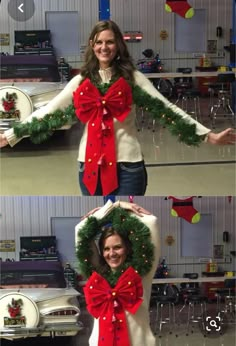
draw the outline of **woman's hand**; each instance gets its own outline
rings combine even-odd
[[[236,133],[232,132],[235,131],[231,128],[229,128],[225,130],[218,133],[216,133],[210,132],[207,137],[207,142],[211,144],[220,145],[231,145],[236,143]]]
[[[146,215],[151,215],[151,213],[145,209],[138,205],[134,203],[131,203],[123,201],[116,201],[113,205],[117,207],[120,207],[124,209],[132,211],[135,214],[141,217],[143,217],[144,213]]]
[[[4,134],[0,134],[0,148],[5,147],[7,144],[8,146],[8,142],[5,135]]]
[[[113,203],[110,209],[110,212],[113,208],[114,207],[120,207],[124,209],[132,211],[135,214],[141,217],[145,214],[146,215],[151,215],[151,213],[145,209],[134,203],[131,203],[123,201],[115,201],[117,202]],[[92,215],[97,211],[103,207],[97,207],[87,213],[86,215],[81,218],[81,221],[88,217]]]

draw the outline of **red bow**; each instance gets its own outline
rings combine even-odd
[[[111,288],[108,282],[96,272],[93,273],[87,282],[84,288],[85,297],[89,313],[96,318],[99,318],[99,335],[98,346],[130,346],[129,336],[126,321],[125,310],[133,314],[135,314],[142,302],[143,288],[141,278],[132,267],[129,267],[119,278],[115,287]]]
[[[125,120],[131,110],[132,100],[132,89],[122,76],[110,87],[103,97],[97,88],[93,85],[89,79],[85,79],[73,94],[77,117],[84,123],[88,123],[88,135],[86,147],[85,164],[85,169],[83,181],[92,196],[96,190],[100,167],[100,176],[103,193],[103,195],[107,195],[113,191],[118,187],[116,160],[116,153],[114,129],[113,118],[121,122]]]

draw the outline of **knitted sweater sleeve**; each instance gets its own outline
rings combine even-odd
[[[48,114],[54,112],[59,109],[62,110],[72,103],[73,93],[75,91],[79,84],[81,80],[81,76],[77,75],[67,84],[63,90],[46,105],[34,111],[30,116],[25,119],[22,123],[29,123],[31,122],[33,118],[42,118]],[[23,138],[17,138],[14,132],[14,129],[10,129],[4,132],[8,142],[12,147],[22,139]]]
[[[183,110],[172,103],[167,99],[155,88],[151,82],[144,74],[139,71],[135,71],[135,86],[141,88],[141,89],[144,93],[144,94],[148,95],[153,99],[157,99],[155,100],[161,101],[161,103],[165,108],[168,112],[168,110],[173,112],[186,123],[189,124],[195,125],[196,130],[195,131],[196,135],[205,137],[204,136],[208,134],[211,130],[200,123],[185,112]]]

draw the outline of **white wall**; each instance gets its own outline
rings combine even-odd
[[[21,236],[26,236],[51,235],[51,217],[79,217],[84,215],[95,207],[103,205],[103,197],[64,197],[22,196],[12,197],[0,197],[0,240],[16,240],[16,253],[1,252],[0,256],[4,259],[8,257],[18,259],[20,250],[19,241]],[[181,258],[180,253],[180,230],[181,218],[176,218],[171,216],[170,212],[172,204],[172,200],[166,200],[165,197],[135,197],[134,201],[153,213],[158,216],[159,220],[161,236],[161,246],[162,256],[165,256],[171,268],[171,275],[176,275],[181,276],[185,272],[200,272],[205,270],[206,264],[199,263],[199,258]],[[193,203],[196,210],[203,214],[212,214],[213,224],[213,238],[212,243],[218,245],[223,244],[223,232],[228,231],[230,235],[230,242],[225,245],[226,256],[232,250],[236,250],[235,226],[235,217],[236,197],[232,197],[231,202],[227,196],[223,197],[203,197],[199,198],[194,198]],[[223,263],[219,264],[222,270],[235,270],[235,259],[233,258],[231,264]],[[168,246],[165,242],[167,235],[172,235],[175,241],[172,246]],[[125,197],[120,200],[129,200]]]
[[[142,57],[141,52],[146,48],[152,48],[155,52],[159,52],[166,71],[175,71],[177,67],[191,67],[194,69],[198,62],[199,58],[193,58],[192,54],[182,53],[175,53],[174,48],[174,28],[175,14],[164,11],[165,0],[110,0],[111,18],[118,23],[123,31],[130,30],[139,30],[143,32],[143,39],[141,43],[128,43],[132,56],[136,60]],[[7,1],[3,1],[1,5],[0,18],[0,33],[10,33],[10,47],[1,47],[3,51],[7,51],[12,54],[14,43],[14,30],[36,30],[45,29],[45,11],[79,11],[79,20],[78,27],[80,44],[86,44],[88,36],[92,27],[98,19],[98,0],[35,0],[36,11],[34,16],[26,22],[17,22],[10,17],[7,12]],[[229,44],[230,28],[232,28],[232,0],[189,0],[188,2],[196,9],[207,9],[207,39],[212,40],[217,40],[218,53],[221,54],[225,53],[223,47]],[[81,66],[81,56],[64,56],[75,69]],[[212,57],[213,62],[217,65],[229,64],[229,53],[226,53],[224,58]],[[223,37],[217,39],[216,34],[216,26],[221,26],[223,30]],[[160,38],[160,30],[166,30],[168,34],[168,39],[163,41]]]

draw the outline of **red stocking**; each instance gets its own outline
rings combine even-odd
[[[176,13],[184,18],[190,19],[189,18],[193,17],[194,13],[194,9],[189,4],[187,1],[188,0],[166,0],[165,9],[168,12],[172,12]]]
[[[169,196],[168,199],[172,199],[173,201],[171,212],[171,215],[175,217],[180,217],[191,223],[196,223],[200,221],[200,214],[193,206],[193,197],[191,197],[184,199],[178,199],[172,196]]]

